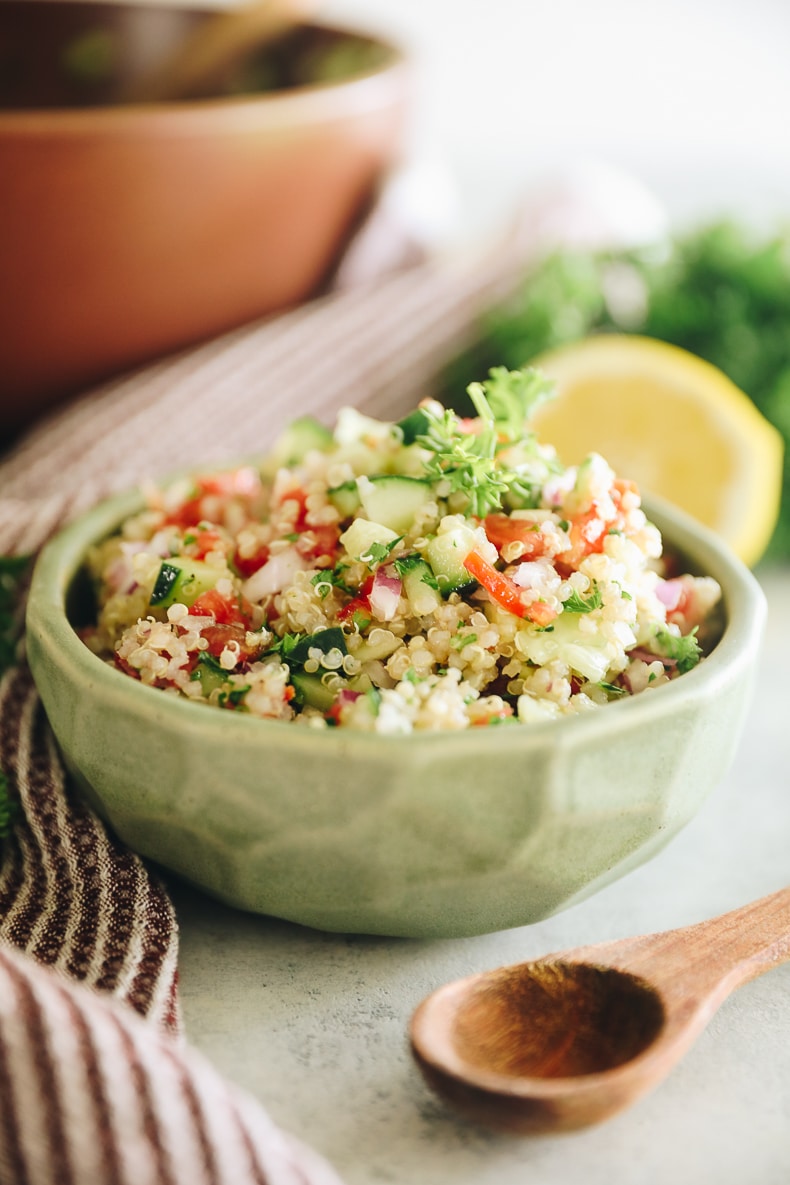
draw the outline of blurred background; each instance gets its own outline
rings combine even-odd
[[[596,158],[633,172],[660,195],[674,219],[687,222],[713,211],[729,211],[754,219],[772,218],[790,212],[790,70],[786,67],[790,39],[790,5],[784,0],[611,0],[553,0],[548,5],[515,0],[329,0],[320,9],[328,19],[375,28],[396,38],[412,52],[417,70],[417,101],[411,145],[416,158],[449,171],[458,188],[460,225],[471,232],[489,226],[509,210],[523,189],[581,159]]]

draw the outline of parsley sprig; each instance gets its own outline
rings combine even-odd
[[[434,455],[426,462],[425,471],[430,480],[448,482],[450,494],[461,493],[467,497],[470,514],[481,518],[500,507],[505,493],[512,492],[523,501],[532,496],[531,483],[527,475],[500,462],[497,455],[506,447],[529,437],[524,425],[532,410],[551,393],[552,385],[540,372],[530,368],[519,371],[508,371],[504,366],[491,369],[488,380],[469,384],[467,393],[479,420],[479,429],[474,433],[466,431],[462,422],[453,410],[431,405],[422,406],[424,429],[416,438],[417,443]]]

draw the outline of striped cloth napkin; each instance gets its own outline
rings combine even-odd
[[[325,1185],[338,1181],[328,1164],[275,1127],[261,1106],[221,1079],[181,1036],[177,987],[177,926],[174,910],[162,885],[139,858],[122,847],[71,790],[30,675],[20,640],[0,684],[0,771],[14,809],[0,857],[0,1185]],[[516,239],[506,237],[483,252],[414,266],[334,292],[296,310],[234,332],[89,392],[33,426],[0,461],[0,556],[33,555],[55,530],[106,495],[181,468],[263,452],[286,421],[309,412],[329,422],[344,403],[387,417],[406,410],[425,394],[444,361],[462,344],[481,310],[510,286],[525,262]]]

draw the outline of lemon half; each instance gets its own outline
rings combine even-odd
[[[602,454],[620,476],[637,481],[642,492],[664,497],[716,531],[745,563],[753,566],[765,551],[776,524],[781,496],[783,443],[779,432],[765,419],[747,395],[716,367],[687,351],[661,341],[634,335],[599,334],[551,351],[530,362],[556,381],[557,396],[536,409],[531,422],[540,439],[553,444],[565,465],[578,464],[591,450]]]

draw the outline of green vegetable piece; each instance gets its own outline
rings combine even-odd
[[[399,535],[405,534],[411,527],[417,513],[432,497],[431,484],[424,479],[402,474],[373,475],[361,488],[360,497],[365,517],[394,531]]]
[[[345,636],[341,627],[334,626],[302,637],[287,654],[283,653],[284,660],[291,666],[301,667],[308,660],[310,649],[319,649],[324,655],[335,649],[339,649],[343,655],[347,654]]]
[[[217,658],[205,651],[199,655],[197,665],[191,677],[200,681],[203,695],[207,697],[216,689],[224,687],[227,681],[228,673],[220,664]]]
[[[281,433],[267,459],[265,466],[265,470],[275,470],[280,467],[288,467],[299,463],[308,452],[314,449],[323,452],[329,451],[333,444],[334,439],[331,431],[313,416],[306,415],[293,420]]]
[[[298,703],[311,706],[325,712],[330,709],[336,697],[336,690],[328,688],[322,681],[322,674],[299,671],[292,671],[290,681],[297,694]]]
[[[698,664],[702,656],[701,648],[696,636],[698,627],[696,627],[687,635],[678,637],[665,629],[659,629],[656,634],[656,641],[659,648],[658,659],[666,658],[677,664],[678,673],[686,673]]]
[[[338,511],[343,519],[351,517],[360,507],[360,497],[356,480],[352,479],[338,486],[330,488],[327,492],[329,500]]]
[[[396,424],[403,434],[403,442],[406,446],[414,444],[423,435],[428,431],[430,421],[426,412],[422,408],[417,408]]]
[[[177,602],[191,606],[201,594],[215,587],[219,574],[218,570],[200,561],[182,557],[173,557],[162,563],[152,591],[149,603],[151,607],[165,609]]]

